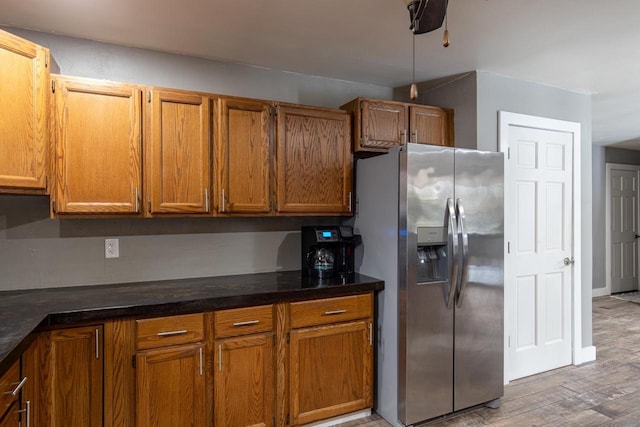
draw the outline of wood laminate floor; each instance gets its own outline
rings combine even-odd
[[[429,426],[512,426],[516,427],[545,426],[640,426],[640,304],[607,297],[593,299],[593,342],[597,349],[597,361],[578,366],[570,366],[514,381],[505,387],[505,393],[500,409],[480,408],[445,419],[430,423]],[[391,425],[376,414],[366,418],[342,424],[341,427],[387,427]]]

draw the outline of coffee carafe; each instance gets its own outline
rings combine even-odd
[[[317,246],[311,248],[307,255],[307,269],[312,272],[315,277],[322,278],[332,277],[334,273],[335,259],[334,253],[329,247]]]

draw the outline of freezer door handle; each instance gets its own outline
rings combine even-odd
[[[456,203],[459,228],[462,242],[461,247],[462,256],[461,257],[461,270],[458,287],[457,306],[461,308],[468,280],[468,257],[469,251],[468,240],[468,233],[466,221],[466,217],[462,199],[457,199]]]
[[[446,301],[446,307],[451,309],[455,297],[458,278],[458,270],[459,266],[458,255],[458,232],[457,227],[456,214],[453,199],[449,198],[447,201],[447,209],[445,214],[446,218],[444,222],[448,223],[448,239],[451,241],[452,255],[449,259],[449,269],[450,273],[449,288]]]

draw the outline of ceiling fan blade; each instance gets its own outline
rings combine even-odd
[[[416,12],[416,17],[413,30],[414,34],[421,34],[433,31],[441,27],[443,23],[447,10],[448,0],[424,0],[420,2],[420,6]]]

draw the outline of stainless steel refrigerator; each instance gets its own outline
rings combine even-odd
[[[356,185],[357,205],[355,223],[356,232],[362,235],[362,244],[356,252],[356,271],[385,280],[385,289],[378,296],[377,365],[375,410],[393,425],[410,425],[484,403],[496,404],[503,393],[504,306],[503,155],[499,153],[412,144],[408,144],[403,148],[384,155],[358,160],[356,167]]]

